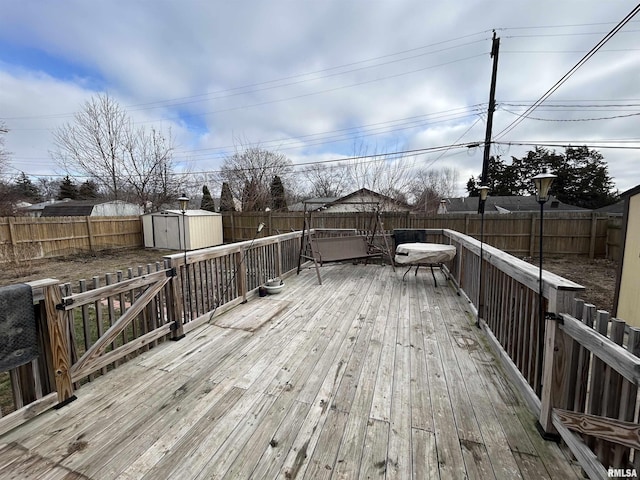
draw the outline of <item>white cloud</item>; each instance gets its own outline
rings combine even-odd
[[[400,130],[400,119],[487,103],[491,70],[490,47],[491,29],[496,28],[501,41],[494,134],[516,119],[506,109],[521,113],[525,107],[499,105],[507,101],[533,102],[543,93],[627,13],[629,6],[589,0],[581,3],[552,1],[520,2],[477,0],[458,4],[412,0],[384,1],[262,2],[251,0],[237,2],[171,1],[50,2],[35,0],[28,2],[5,2],[0,24],[0,51],[19,53],[0,56],[0,113],[11,129],[6,145],[14,152],[13,167],[35,175],[57,172],[46,159],[51,145],[50,130],[69,118],[49,116],[74,111],[97,89],[105,89],[127,107],[136,121],[155,122],[171,128],[178,145],[178,157],[199,171],[218,168],[223,148],[241,140],[279,147],[296,162],[353,154],[354,141],[320,144],[345,137],[339,129],[376,124],[378,136],[364,137],[371,150],[391,147],[424,148],[455,142],[478,116],[427,117],[419,128]],[[603,100],[640,99],[637,83],[640,67],[635,49],[639,35],[632,24],[609,43],[595,56],[564,85],[550,100]],[[524,121],[503,140],[578,140],[589,141],[638,137],[635,117],[596,122]],[[621,191],[640,183],[635,151],[601,150]],[[482,151],[447,152],[439,161],[459,167],[461,185],[481,168]],[[567,112],[540,108],[531,117],[551,119],[615,115],[617,111]],[[461,141],[483,141],[484,121],[480,121]],[[522,155],[528,147],[500,147],[505,154]],[[441,154],[437,153],[422,157],[427,163]],[[518,28],[566,25],[558,28]]]

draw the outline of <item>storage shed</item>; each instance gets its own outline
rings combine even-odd
[[[621,195],[625,202],[623,220],[623,248],[619,266],[614,303],[614,315],[633,327],[640,327],[640,184],[634,188]]]
[[[184,250],[186,245],[186,250],[192,250],[220,245],[223,243],[222,214],[201,210],[187,210],[183,216],[181,210],[165,210],[165,211],[148,214],[142,216],[145,247],[165,249]]]

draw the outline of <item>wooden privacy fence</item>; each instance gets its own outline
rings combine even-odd
[[[140,216],[122,217],[0,217],[0,262],[10,260],[17,261],[118,248],[140,247],[144,244]],[[564,213],[550,212],[545,214],[544,245],[546,253],[591,256],[618,259],[621,243],[619,220],[603,214],[588,213]],[[485,242],[516,256],[534,256],[537,251],[539,227],[539,215],[535,213],[514,213],[506,215],[485,214]],[[223,213],[224,242],[228,243],[252,239],[258,223],[265,223],[264,235],[269,236],[303,229],[303,213],[255,212]],[[423,214],[383,212],[381,216],[386,230],[413,228],[452,229],[478,239],[480,231],[480,215],[471,214],[421,215]],[[373,214],[365,212],[331,213],[313,213],[313,226],[318,228],[370,230],[374,224]]]
[[[30,259],[61,256],[83,252],[94,252],[107,249],[118,248],[139,247],[143,245],[141,221],[139,216],[104,217],[76,216],[67,217],[0,217],[0,251],[5,258],[0,260],[26,260]]]
[[[549,254],[566,255],[586,255],[591,258],[604,257],[611,251],[617,252],[615,242],[617,237],[608,234],[611,219],[607,214],[573,212],[569,213],[545,212],[544,221],[544,251]],[[540,217],[538,213],[512,213],[508,214],[486,214],[484,221],[484,241],[490,245],[516,256],[537,256],[539,241],[539,225]],[[252,238],[256,226],[261,222],[266,225],[265,235],[269,235],[303,229],[303,212],[286,213],[274,212],[229,212],[223,214],[224,240],[230,242]],[[380,212],[385,230],[402,229],[444,229],[453,230],[476,238],[480,236],[481,216],[476,214],[427,215],[405,212]],[[374,214],[369,212],[328,213],[324,212],[313,212],[311,227],[325,229],[356,229],[362,231],[371,230],[374,225]]]
[[[38,362],[13,369],[7,376],[11,385],[12,402],[1,405],[4,413],[15,410],[0,419],[0,435],[54,405],[62,405],[74,398],[74,391],[84,383],[168,339],[177,339],[231,307],[246,300],[268,279],[296,271],[300,244],[301,231],[271,237],[190,252],[164,257],[164,262],[105,275],[104,281],[95,276],[90,282],[81,279],[76,285],[62,284],[52,279],[31,283],[40,325],[40,357]]]
[[[575,298],[585,290],[581,286],[545,271],[542,278],[545,319],[540,323],[538,307],[539,269],[488,245],[483,246],[481,270],[479,241],[450,230],[427,230],[432,238],[456,246],[457,255],[449,266],[449,272],[474,307],[491,345],[501,359],[506,371],[538,418],[541,431],[548,435],[558,434],[568,446],[590,478],[607,478],[609,469],[619,472],[640,471],[640,425],[638,395],[640,376],[640,329],[627,326],[624,321],[610,318],[608,313]]]

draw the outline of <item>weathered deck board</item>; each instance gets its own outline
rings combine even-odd
[[[212,319],[215,323],[192,331],[181,341],[162,344],[77,391],[78,400],[61,409],[45,413],[0,438],[0,477],[33,480],[65,478],[117,479],[321,479],[387,478],[394,479],[515,478],[577,478],[576,470],[556,445],[541,440],[534,427],[535,419],[511,389],[492,355],[485,350],[481,331],[476,329],[466,305],[453,289],[441,283],[436,289],[428,269],[402,282],[402,272],[394,274],[390,267],[351,265],[323,266],[323,285],[317,285],[313,269],[287,279],[283,293],[264,299],[257,297]]]

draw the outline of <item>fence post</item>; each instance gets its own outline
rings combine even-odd
[[[598,217],[596,213],[592,211],[591,216],[590,242],[589,249],[589,258],[594,260],[595,254],[596,241],[597,227]]]
[[[534,254],[536,245],[535,239],[536,233],[535,222],[536,224],[536,215],[533,213],[531,213],[530,229],[529,242],[529,257],[533,258]]]
[[[230,212],[231,226],[231,238],[232,242],[236,242],[235,231],[235,224],[234,215],[233,211]]]
[[[8,217],[9,236],[9,240],[11,245],[11,251],[14,259],[17,261],[17,253],[16,244],[17,244],[14,226],[15,218],[16,217]]]
[[[86,222],[87,226],[88,238],[89,248],[91,252],[95,252],[95,248],[93,236],[93,232],[91,218],[90,216],[86,216]]]
[[[73,387],[70,374],[71,360],[69,340],[69,325],[67,319],[67,314],[62,305],[62,297],[59,283],[45,287],[44,292],[44,297],[45,309],[50,340],[55,383],[58,399],[58,408],[76,399],[73,393]]]

